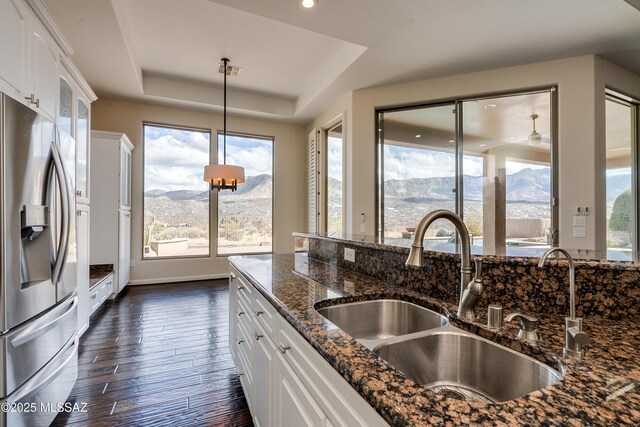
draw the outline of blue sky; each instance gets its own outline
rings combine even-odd
[[[210,163],[210,140],[211,136],[209,132],[175,129],[146,125],[144,129],[145,145],[145,191],[160,189],[164,191],[180,190],[207,191],[209,185],[202,181],[203,167]],[[247,177],[265,173],[272,174],[272,141],[232,136],[227,136],[227,163],[244,166]]]

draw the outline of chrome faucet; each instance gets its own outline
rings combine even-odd
[[[475,320],[475,314],[474,309],[483,291],[483,287],[481,278],[482,264],[482,259],[477,257],[475,261],[476,269],[475,278],[472,279],[470,262],[471,258],[470,241],[468,229],[461,218],[453,212],[448,210],[435,210],[426,215],[420,222],[416,228],[413,241],[408,258],[405,265],[409,267],[420,268],[424,266],[423,257],[423,252],[424,248],[422,242],[427,229],[434,221],[441,218],[449,220],[455,227],[460,235],[461,243],[461,270],[460,297],[457,315],[468,320]]]
[[[572,257],[566,250],[555,247],[546,251],[539,260],[538,267],[542,268],[549,255],[555,252],[562,253],[568,261],[569,267],[569,281],[570,303],[570,316],[565,318],[565,339],[564,354],[568,356],[573,356],[579,358],[584,356],[583,346],[589,344],[589,337],[583,330],[583,319],[575,317],[575,265]]]

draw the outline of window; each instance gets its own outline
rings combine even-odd
[[[218,220],[217,255],[256,253],[268,253],[273,251],[273,140],[269,138],[231,134],[227,134],[226,143],[226,164],[239,165],[245,168],[245,183],[238,186],[237,192],[224,191],[218,192]],[[221,163],[224,158],[223,149],[223,135],[218,133],[218,158]]]
[[[343,129],[342,122],[330,128],[326,133],[326,163],[326,183],[325,187],[326,191],[326,231],[330,233],[343,233]]]
[[[207,183],[202,181],[203,165],[210,164],[210,132],[205,130],[179,128],[153,124],[144,124],[144,227],[143,258],[170,257],[208,256],[210,252],[209,188]]]
[[[632,260],[637,248],[636,215],[637,195],[633,185],[634,179],[634,151],[636,136],[637,104],[631,101],[626,100],[618,94],[609,93],[605,102],[606,150],[606,202],[607,224],[607,258],[617,260]]]
[[[455,117],[452,113],[454,104],[445,104],[413,109],[409,109],[385,113],[381,126],[384,135],[380,169],[382,173],[380,181],[384,183],[381,187],[382,203],[380,208],[382,232],[383,237],[409,239],[419,221],[426,213],[438,209],[456,210],[456,168]],[[447,242],[453,231],[453,224],[443,220],[438,220],[429,228],[427,236],[435,244],[440,241]],[[429,129],[434,125],[434,133]]]
[[[382,111],[378,117],[378,234],[388,239],[411,239],[416,226],[423,216],[436,209],[452,210],[462,216],[470,233],[474,253],[489,254],[519,253],[549,247],[554,237],[554,224],[552,165],[552,111],[554,90],[545,90],[538,92],[517,94]],[[448,250],[456,240],[453,225],[440,219],[427,230],[424,247],[437,250]]]

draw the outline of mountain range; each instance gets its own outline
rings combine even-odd
[[[440,206],[442,200],[453,201],[454,177],[433,177],[385,181],[384,190],[389,207],[396,207],[399,216],[414,209],[425,210],[425,206]],[[209,191],[197,191],[183,190],[165,191],[155,189],[145,192],[145,214],[155,213],[159,219],[168,223],[199,222],[207,218]],[[507,176],[506,200],[531,214],[532,218],[540,215],[541,209],[548,210],[550,195],[550,168],[536,169],[527,168]],[[244,184],[239,185],[236,192],[223,191],[219,193],[219,203],[230,215],[242,215],[259,216],[271,213],[272,175],[249,176]],[[464,199],[469,201],[468,206],[477,205],[477,209],[482,210],[483,177],[464,175]],[[629,186],[630,175],[617,175],[607,177],[607,204],[609,209],[617,197]],[[342,204],[341,183],[330,177],[328,181],[330,209],[339,209]],[[525,211],[524,216],[529,216]]]

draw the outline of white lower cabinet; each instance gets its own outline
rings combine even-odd
[[[290,367],[282,355],[277,355],[275,368],[276,374],[276,391],[275,423],[272,425],[283,426],[318,426],[325,425],[326,416],[322,410],[316,403],[303,384]]]
[[[383,426],[388,425],[374,410],[275,309],[237,269],[230,266],[230,349],[255,425],[260,427],[275,426],[281,427],[296,426]]]

